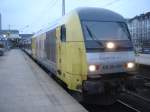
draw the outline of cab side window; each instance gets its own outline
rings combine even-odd
[[[65,25],[62,25],[61,28],[61,37],[60,38],[62,42],[66,42],[66,29]]]

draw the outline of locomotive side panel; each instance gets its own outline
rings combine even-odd
[[[58,28],[57,29],[57,38],[58,36],[57,43],[57,58],[60,58],[58,59],[57,60],[57,65],[60,73],[59,73],[58,77],[65,82],[68,86],[68,88],[73,90],[80,91],[79,88],[80,87],[82,86],[82,81],[85,80],[86,80],[87,72],[87,66],[86,59],[85,54],[86,56],[84,44],[82,31],[80,23],[79,18],[76,12],[73,13],[73,14],[65,18],[64,24]],[[62,26],[65,27],[66,31],[66,39],[61,39],[62,32],[61,31]],[[60,31],[60,36],[59,34]]]

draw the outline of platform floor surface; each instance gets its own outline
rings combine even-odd
[[[14,49],[14,50],[7,51],[4,56],[0,56],[0,112],[87,112],[82,106],[65,91],[52,79],[34,62],[22,51],[18,49]]]

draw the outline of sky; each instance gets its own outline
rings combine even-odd
[[[20,31],[20,33],[35,33],[47,26],[51,24],[52,22],[61,17],[61,6],[62,0],[0,0],[0,12],[2,16],[2,28],[5,29],[16,29]],[[116,12],[120,14],[126,18],[131,18],[135,16],[143,13],[150,12],[150,0],[66,0],[66,13],[78,7],[96,7],[109,9]]]

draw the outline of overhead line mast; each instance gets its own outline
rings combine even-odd
[[[65,14],[65,0],[62,0],[62,16],[66,15]]]

